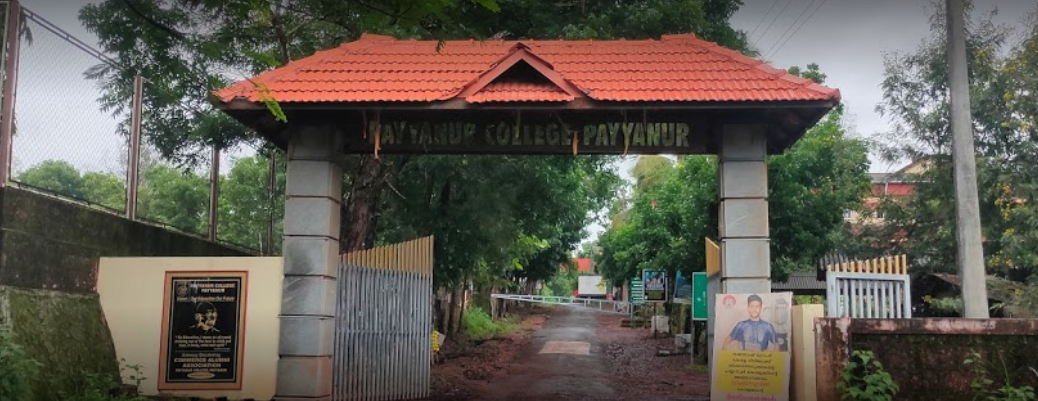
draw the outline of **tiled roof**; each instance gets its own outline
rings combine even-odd
[[[568,94],[556,86],[549,84],[528,83],[516,82],[493,82],[484,87],[482,90],[466,98],[467,102],[474,103],[516,101],[569,101],[574,99],[574,96]]]
[[[282,103],[323,102],[433,102],[459,98],[469,102],[548,101],[565,102],[581,96],[600,101],[751,102],[812,101],[839,100],[840,92],[771,67],[760,61],[690,35],[664,35],[660,40],[568,41],[559,40],[487,41],[446,41],[438,52],[436,41],[399,40],[385,36],[365,34],[358,40],[305,58],[218,91],[216,96],[225,103],[240,99],[258,103],[266,94]],[[524,61],[544,77],[535,80],[505,71],[519,66],[518,61]]]
[[[773,291],[815,290],[826,290],[826,282],[817,279],[817,272],[793,272],[789,273],[788,280],[784,282],[774,281],[771,283]]]

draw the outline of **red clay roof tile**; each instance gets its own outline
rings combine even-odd
[[[215,92],[223,103],[238,99],[260,102],[262,85],[274,99],[284,103],[307,102],[431,102],[454,99],[467,88],[477,91],[463,98],[472,103],[502,101],[569,101],[575,99],[574,87],[591,99],[603,101],[675,101],[684,102],[745,101],[758,102],[840,100],[839,91],[790,74],[737,52],[697,38],[692,34],[664,35],[660,40],[574,41],[549,40],[493,41],[460,40],[446,42],[438,53],[436,41],[397,40],[388,36],[365,34],[358,40],[333,49],[323,51]],[[524,58],[552,76],[550,82],[517,80],[489,73],[517,49],[529,53]],[[498,77],[489,83],[476,81],[487,75]],[[551,83],[561,83],[567,90]]]

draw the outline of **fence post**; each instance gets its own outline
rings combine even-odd
[[[132,103],[131,125],[130,136],[130,145],[128,161],[127,182],[126,213],[126,217],[131,220],[136,220],[136,214],[138,194],[140,155],[140,144],[142,124],[143,84],[143,77],[138,73],[134,79],[134,87]]]
[[[0,54],[2,59],[4,75],[2,98],[0,102],[0,188],[8,185],[12,158],[12,143],[15,126],[14,121],[14,113],[17,82],[18,60],[20,45],[20,20],[21,10],[20,3],[15,0],[10,0],[8,4],[5,38],[4,54]]]
[[[217,241],[218,210],[219,188],[220,148],[214,144],[212,151],[212,159],[210,177],[209,219],[208,236],[210,241]]]

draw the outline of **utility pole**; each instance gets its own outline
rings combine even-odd
[[[947,52],[949,71],[950,105],[952,137],[952,156],[954,176],[956,215],[957,266],[960,274],[965,318],[989,318],[979,209],[972,121],[967,70],[967,60],[965,42],[964,0],[946,0],[947,34]]]

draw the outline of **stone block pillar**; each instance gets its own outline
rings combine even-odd
[[[337,276],[339,261],[339,240],[342,169],[334,161],[336,154],[336,132],[329,127],[302,127],[289,138],[283,247],[284,280],[280,320],[279,355],[275,401],[330,400],[332,391],[332,358],[334,341]]]
[[[724,127],[719,163],[719,230],[721,254],[721,291],[728,293],[769,293],[771,289],[768,207],[767,197],[768,185],[766,159],[766,125],[728,125]]]
[[[768,188],[766,157],[766,125],[737,124],[723,126],[718,170],[719,182],[718,190],[720,201],[718,216],[719,220],[720,256],[721,273],[719,279],[711,279],[708,285],[708,298],[709,312],[707,333],[709,361],[713,365],[714,321],[714,296],[719,293],[771,293],[768,206],[767,200]]]

